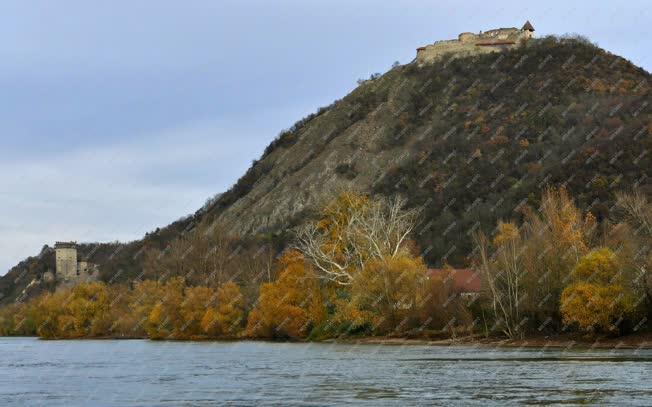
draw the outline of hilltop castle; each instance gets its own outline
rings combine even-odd
[[[515,47],[533,37],[534,28],[528,20],[521,29],[513,28],[502,28],[481,32],[477,34],[466,32],[459,34],[458,39],[446,40],[438,41],[429,45],[417,48],[417,54],[416,58],[417,64],[421,65],[434,62],[445,55],[466,56],[495,52]]]
[[[77,254],[77,247],[76,242],[55,242],[56,276],[57,280],[62,281],[88,281],[94,279],[97,268],[95,264],[84,261],[78,261]]]

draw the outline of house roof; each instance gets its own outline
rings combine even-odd
[[[535,31],[534,27],[532,25],[529,21],[529,20],[523,25],[522,30],[533,31]]]
[[[446,268],[444,269],[428,269],[427,274],[428,278],[435,278],[439,277],[445,279],[449,278],[452,280],[453,288],[461,292],[480,292],[481,288],[481,277],[479,273],[471,269],[454,269]]]

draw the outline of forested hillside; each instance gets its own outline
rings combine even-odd
[[[413,63],[393,68],[385,74],[366,81],[347,96],[299,122],[280,134],[235,185],[208,207],[183,220],[148,235],[141,240],[122,245],[87,245],[81,250],[88,260],[99,264],[102,281],[123,282],[139,278],[168,276],[155,267],[165,263],[171,249],[183,247],[178,238],[192,239],[197,230],[218,234],[229,256],[221,271],[245,280],[256,272],[240,273],[235,265],[240,258],[258,259],[261,252],[277,253],[291,241],[294,227],[316,218],[317,211],[341,192],[350,190],[378,196],[405,196],[409,208],[422,207],[422,214],[413,236],[428,266],[465,266],[471,261],[473,232],[492,233],[499,219],[520,221],[523,205],[536,207],[545,186],[565,186],[582,210],[589,210],[599,223],[612,217],[616,191],[629,191],[634,187],[649,195],[652,140],[649,73],[625,60],[580,39],[549,37],[528,42],[526,46],[501,53],[447,60],[421,67]],[[23,261],[0,280],[1,302],[10,302],[24,294],[25,287],[52,267],[52,251],[45,249],[41,256]],[[41,290],[51,288],[45,284],[36,283]],[[194,278],[200,280],[205,277],[198,271]]]

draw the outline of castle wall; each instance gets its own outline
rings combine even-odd
[[[500,28],[502,29],[491,30],[484,33],[476,34],[468,32],[461,33],[456,40],[450,40],[438,41],[434,43],[418,49],[416,61],[419,65],[431,63],[435,62],[443,57],[452,55],[458,57],[483,54],[501,51],[518,46],[522,42],[532,37],[532,33],[526,30],[521,30],[514,28]],[[497,41],[497,45],[487,45]]]
[[[447,55],[455,55],[456,57],[460,57],[488,53],[498,51],[494,47],[476,46],[474,42],[461,42],[457,40],[450,40],[448,41],[442,41],[425,47],[417,53],[417,63],[422,64],[431,63],[436,61]]]
[[[77,265],[77,278],[81,281],[91,281],[95,280],[97,276],[96,274],[97,268],[95,264],[85,261],[80,261]]]

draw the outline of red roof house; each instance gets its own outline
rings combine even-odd
[[[481,289],[481,277],[479,271],[475,271],[471,269],[457,269],[445,268],[443,269],[428,269],[427,274],[428,278],[448,278],[452,279],[453,288],[463,293],[478,293]]]

